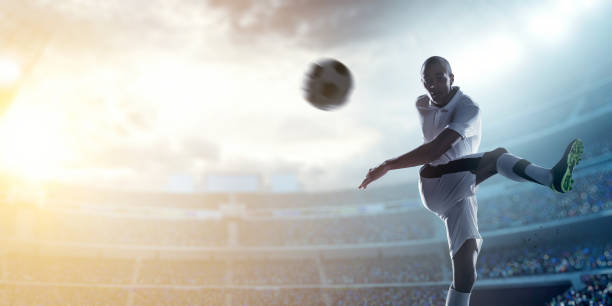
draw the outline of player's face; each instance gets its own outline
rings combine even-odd
[[[448,101],[450,97],[451,87],[455,78],[452,73],[449,73],[445,66],[439,63],[430,63],[422,72],[422,82],[430,97],[436,104],[445,105]]]

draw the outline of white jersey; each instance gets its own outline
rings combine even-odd
[[[478,251],[480,251],[483,240],[479,232],[477,222],[476,179],[475,174],[469,171],[461,171],[442,175],[437,178],[428,178],[419,176],[419,188],[422,201],[425,207],[440,217],[445,223],[450,254],[452,259],[467,239],[476,239]],[[479,106],[457,88],[456,92],[450,101],[443,107],[435,106],[425,94],[417,99],[416,106],[420,116],[424,141],[429,142],[435,139],[444,129],[449,128],[460,134],[461,138],[446,152],[439,158],[429,163],[434,166],[445,163],[463,157],[481,157],[483,153],[477,153],[481,138],[481,124]]]
[[[428,164],[435,165],[444,164],[466,155],[476,153],[479,147],[481,138],[481,123],[479,106],[471,100],[469,96],[463,94],[457,86],[452,88],[456,88],[456,92],[450,101],[443,107],[436,106],[426,94],[418,97],[416,104],[422,128],[424,142],[429,142],[435,139],[444,129],[449,128],[455,131],[461,135],[461,139],[456,142],[452,147],[439,158]]]

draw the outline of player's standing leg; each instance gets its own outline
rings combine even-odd
[[[446,302],[446,306],[468,306],[472,288],[476,280],[477,275],[476,270],[476,265],[478,253],[476,242],[474,239],[467,239],[452,259],[453,277],[453,282],[448,292]]]

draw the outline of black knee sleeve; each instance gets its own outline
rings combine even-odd
[[[512,170],[515,173],[519,176],[527,180],[540,184],[540,183],[536,181],[530,177],[525,173],[525,168],[530,164],[532,164],[530,162],[524,159],[521,159],[515,164]]]
[[[499,147],[494,150],[490,152],[496,161],[499,157],[500,156],[505,153],[509,153],[508,152],[505,148],[501,147]]]
[[[487,164],[490,163],[494,165],[491,174],[492,175],[497,173],[497,169],[496,165],[497,161],[501,155],[508,152],[505,148],[499,147],[494,150],[485,153],[482,157],[482,161]]]

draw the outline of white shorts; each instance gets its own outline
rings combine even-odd
[[[476,197],[477,185],[475,184],[476,178],[475,174],[469,171],[463,171],[445,174],[438,178],[429,178],[419,177],[419,189],[423,205],[442,219],[445,223],[450,254],[452,259],[466,240],[471,239],[476,239],[478,252],[480,251],[483,240],[478,230],[477,217],[477,211],[478,207]]]

